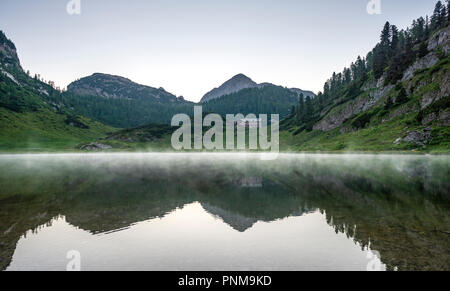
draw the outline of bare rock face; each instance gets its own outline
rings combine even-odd
[[[15,78],[15,77],[8,72],[4,70],[1,67],[0,69],[0,73],[4,74],[7,77],[15,83],[16,85],[21,86],[21,85]]]
[[[414,76],[414,72],[418,70],[430,68],[439,62],[439,59],[436,53],[432,52],[428,54],[425,57],[418,60],[406,70],[402,79],[402,81],[405,81],[412,78]]]
[[[441,125],[448,126],[450,126],[450,112],[446,111],[448,112],[441,112],[439,116],[439,119],[438,119]]]
[[[367,98],[359,98],[347,104],[339,110],[331,114],[330,114],[315,125],[313,127],[314,130],[329,131],[339,127],[349,118],[363,111],[364,107],[367,102]]]
[[[330,114],[318,123],[314,125],[313,130],[329,131],[335,129],[342,125],[346,120],[362,112],[364,112],[370,109],[376,105],[378,101],[394,87],[393,85],[383,86],[384,80],[378,83],[376,88],[366,88],[371,91],[368,97],[360,97],[354,100],[347,103],[339,110]]]
[[[439,31],[434,35],[431,38],[428,44],[428,51],[432,51],[436,49],[441,46],[442,46],[443,52],[446,54],[448,54],[450,50],[450,27],[445,28]]]
[[[11,42],[1,30],[0,33],[0,64],[1,64],[7,67],[14,67],[18,69],[22,70],[15,46],[12,41]]]
[[[429,125],[435,123],[438,125],[443,126],[450,126],[450,112],[442,110],[438,113],[432,113],[424,117],[422,121],[422,125]]]
[[[218,88],[213,89],[209,92],[202,98],[201,103],[207,102],[221,97],[227,95],[238,92],[243,89],[252,88],[258,87],[258,84],[246,76],[242,74],[238,74],[226,82]]]
[[[108,145],[103,144],[94,142],[95,143],[92,143],[85,145],[80,148],[81,150],[94,151],[100,151],[105,150],[112,149],[112,147]]]
[[[433,103],[449,95],[450,93],[450,75],[445,73],[441,75],[443,76],[435,76],[433,77],[433,81],[439,83],[439,88],[435,88],[437,89],[426,93],[422,95],[421,102],[421,108],[423,109],[427,107]]]
[[[362,112],[369,110],[378,104],[394,87],[394,85],[389,85],[385,86],[385,75],[379,79],[370,81],[361,88],[364,92],[368,92],[368,96],[358,98],[342,105],[337,109],[332,111],[325,116],[317,123],[313,127],[314,130],[329,131],[340,127],[345,121]],[[448,55],[450,48],[450,26],[435,33],[430,39],[428,43],[428,49],[430,52],[424,57],[419,59],[406,70],[401,81],[406,83],[405,86],[408,90],[417,90],[429,84],[425,82],[417,84],[410,82],[417,70],[428,69],[439,63],[442,54]],[[436,88],[421,94],[421,102],[420,107],[423,109],[443,98],[449,95],[450,91],[450,74],[443,72],[433,75],[433,83],[439,84]],[[390,115],[389,120],[399,115],[406,114],[410,108],[402,108],[402,111],[396,111],[396,115]],[[425,120],[426,125],[427,124],[441,118],[440,116],[428,116]],[[341,129],[341,133],[355,130],[347,127]],[[440,124],[445,124],[448,120],[444,117]],[[414,132],[409,135],[413,136]]]
[[[400,144],[401,142],[405,142],[417,145],[423,147],[425,147],[431,138],[431,134],[432,130],[431,128],[426,128],[422,131],[424,132],[416,131],[409,131],[407,132],[405,137],[404,138],[400,138],[395,141],[394,144]]]

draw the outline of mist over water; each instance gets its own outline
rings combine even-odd
[[[71,249],[81,252],[81,270],[365,270],[375,265],[379,270],[444,270],[450,268],[449,241],[450,229],[449,202],[450,160],[448,156],[280,154],[277,160],[264,161],[259,154],[174,153],[127,154],[0,155],[0,270],[65,270],[68,262],[66,255]],[[374,257],[371,252],[379,252],[380,258]]]

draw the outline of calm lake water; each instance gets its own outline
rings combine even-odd
[[[274,161],[261,160],[259,154],[103,154],[81,155],[0,155],[0,270],[66,270],[74,250],[78,254],[81,270],[450,270],[450,156],[354,155],[281,155]]]

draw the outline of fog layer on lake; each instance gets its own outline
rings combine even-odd
[[[450,156],[390,155],[349,155],[280,154],[275,160],[263,160],[260,154],[218,154],[212,153],[184,154],[118,154],[0,155],[0,270],[66,270],[68,262],[67,253],[74,250],[80,254],[81,270],[450,270],[450,192]]]

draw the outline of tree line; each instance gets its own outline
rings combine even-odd
[[[428,54],[427,43],[430,36],[438,30],[448,26],[450,22],[450,0],[444,5],[442,1],[438,1],[431,17],[421,17],[413,21],[412,25],[406,29],[400,29],[387,21],[382,30],[379,43],[364,58],[360,56],[341,72],[332,74],[331,78],[325,82],[323,89],[314,99],[301,97],[298,104],[291,109],[291,124],[294,119],[296,125],[303,125],[303,129],[312,130],[313,123],[317,121],[323,111],[331,105],[335,106],[357,97],[363,93],[361,87],[370,78],[377,80],[384,76],[384,85],[395,84],[402,79],[404,71],[416,60]],[[400,84],[396,88],[399,92],[396,103],[408,101],[405,89]],[[394,104],[393,100],[389,101]]]

